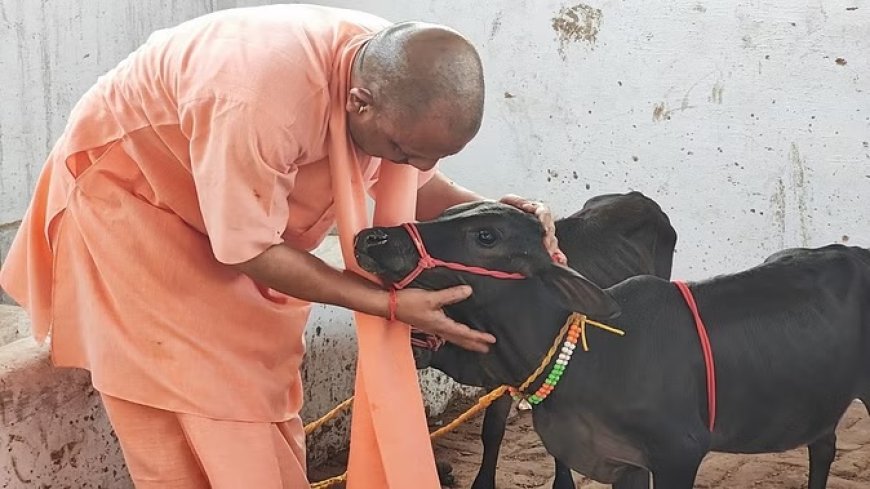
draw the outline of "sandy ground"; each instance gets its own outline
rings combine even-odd
[[[804,448],[780,454],[748,455],[711,454],[704,460],[695,487],[701,489],[742,489],[746,488],[805,489],[808,469],[807,452]],[[510,420],[501,451],[497,484],[499,489],[519,488],[524,489],[551,488],[553,476],[553,460],[543,449],[538,437],[531,427],[531,418],[529,412],[520,412]],[[870,419],[862,404],[855,402],[843,419],[838,430],[838,451],[828,485],[828,489],[870,489]],[[481,416],[440,439],[435,445],[436,459],[452,464],[457,488],[464,489],[469,488],[477,472],[482,448],[479,439]],[[344,462],[340,457],[325,466],[312,470],[312,480],[318,480],[342,471]],[[585,489],[609,488],[576,475],[577,487]],[[450,420],[467,405],[457,405],[444,415]]]

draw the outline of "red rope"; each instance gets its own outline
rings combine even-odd
[[[696,327],[702,348],[706,371],[707,396],[709,421],[708,426],[711,432],[713,431],[716,415],[716,390],[715,369],[711,345],[708,337],[706,328],[700,316],[697,305],[691,292],[687,284],[682,281],[674,281],[686,302],[694,318]]]
[[[390,289],[389,315],[391,320],[395,320],[396,310],[398,306],[397,291],[405,288],[425,270],[437,267],[441,267],[501,279],[511,279],[516,280],[526,278],[523,274],[519,273],[494,270],[445,261],[432,257],[426,249],[419,231],[414,223],[405,223],[403,226],[411,239],[419,255],[419,259],[415,269],[402,279],[394,284]],[[420,331],[412,328],[411,342],[412,346],[436,351],[444,344],[444,340],[438,336]]]
[[[396,317],[398,304],[397,291],[395,288],[390,288],[389,291],[389,321],[396,321]]]
[[[443,267],[454,270],[500,279],[517,280],[527,278],[523,274],[515,272],[507,272],[440,260],[430,255],[424,244],[416,223],[405,223],[403,225],[418,253],[419,257],[416,267],[401,280],[394,283],[390,290],[389,314],[391,320],[395,320],[395,314],[398,305],[396,291],[405,288],[425,270],[438,267]],[[412,328],[411,337],[412,346],[437,351],[445,342],[442,338]],[[563,264],[567,263],[567,258],[558,250],[552,257],[555,262]]]
[[[446,342],[438,336],[424,332],[412,327],[411,330],[411,345],[414,347],[421,348],[434,351],[438,351]]]
[[[425,270],[437,267],[444,267],[449,269],[502,279],[522,279],[526,278],[523,274],[514,272],[507,272],[466,265],[458,263],[445,261],[432,257],[426,249],[421,236],[415,224],[411,223],[403,224],[420,256],[416,267],[403,279],[394,284],[395,289],[402,289],[406,287],[418,276]]]

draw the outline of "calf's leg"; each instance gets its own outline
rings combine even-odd
[[[808,445],[810,469],[808,489],[825,489],[827,482],[831,465],[835,457],[836,451],[836,436],[834,430]]]
[[[653,487],[656,489],[693,489],[695,479],[704,454],[693,450],[680,450],[671,452],[669,457],[660,459],[654,464],[653,473]]]
[[[452,473],[453,469],[451,463],[444,461],[436,461],[436,469],[439,480],[440,485],[443,487],[450,487],[454,486],[456,482],[454,477]]]
[[[686,465],[670,467],[663,468],[653,473],[653,487],[664,489],[693,489],[698,467],[691,468]]]
[[[623,475],[617,482],[612,485],[612,489],[650,489],[650,474],[647,470],[640,468],[632,468]]]
[[[554,457],[555,467],[555,479],[552,488],[555,489],[576,489],[576,488],[570,468],[566,465]]]
[[[485,411],[481,437],[483,445],[483,453],[481,466],[472,486],[472,489],[495,489],[495,478],[500,446],[505,432],[507,419],[511,408],[512,401],[510,396],[505,395],[495,400]]]

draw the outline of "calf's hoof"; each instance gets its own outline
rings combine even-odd
[[[441,461],[436,461],[436,468],[439,479],[441,486],[446,486],[450,487],[454,486],[456,482],[454,477],[452,474],[453,469],[451,464],[447,462]]]

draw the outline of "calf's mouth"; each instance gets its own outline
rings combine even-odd
[[[398,245],[391,235],[390,231],[384,228],[368,228],[358,233],[354,239],[354,254],[358,264],[365,271],[375,275],[387,284],[391,285],[400,280],[413,269],[413,265],[408,262],[408,258],[403,251],[403,247]]]

